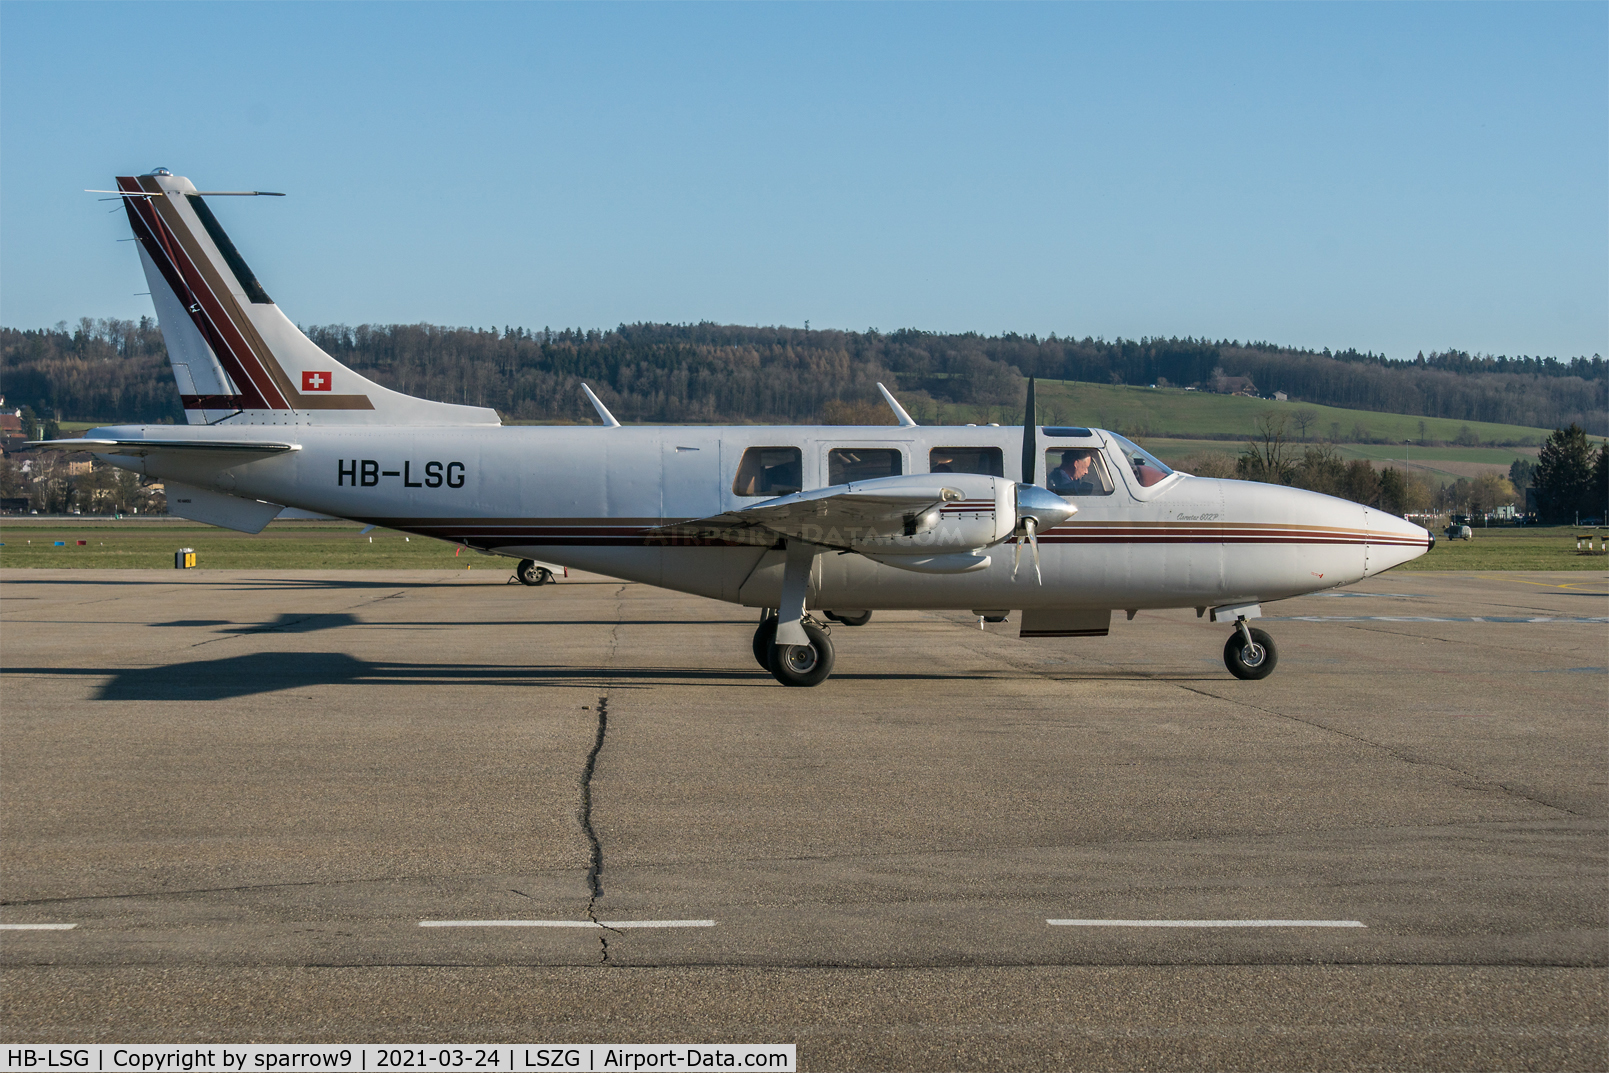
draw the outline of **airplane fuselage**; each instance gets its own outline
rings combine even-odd
[[[1010,461],[1023,440],[1021,427],[760,426],[482,427],[298,426],[225,426],[233,438],[293,441],[300,449],[231,463],[216,456],[107,457],[150,476],[424,535],[499,554],[527,557],[755,607],[776,606],[782,581],[782,543],[767,535],[734,534],[731,540],[705,540],[652,533],[659,526],[753,506],[761,498],[738,495],[733,485],[743,453],[753,447],[797,447],[804,490],[832,484],[830,452],[896,452],[898,472],[918,475],[959,449],[993,448]],[[1086,442],[1107,451],[1115,486],[1109,494],[1068,497],[1078,513],[1041,535],[1043,583],[1014,569],[1011,542],[996,547],[989,566],[971,573],[935,575],[894,568],[856,554],[822,554],[812,571],[809,606],[823,608],[1164,608],[1269,601],[1347,584],[1413,558],[1426,548],[1425,531],[1388,514],[1340,499],[1276,485],[1175,474],[1144,488],[1107,435],[1095,429]],[[87,435],[117,438],[217,436],[219,426],[98,428]]]
[[[156,307],[188,425],[94,429],[82,440],[45,442],[49,449],[89,449],[106,461],[166,481],[170,514],[256,533],[287,506],[383,526],[521,559],[520,580],[539,583],[538,562],[582,569],[763,609],[753,642],[754,658],[786,686],[814,686],[830,676],[834,651],[827,629],[809,610],[849,626],[882,609],[968,609],[987,621],[1019,609],[1021,638],[1105,636],[1113,611],[1190,606],[1236,624],[1223,656],[1232,675],[1265,678],[1278,663],[1273,638],[1249,626],[1264,602],[1348,584],[1423,554],[1433,541],[1419,526],[1355,503],[1277,485],[1198,478],[1176,472],[1122,436],[1083,427],[1037,426],[1033,378],[1028,381],[1022,426],[919,427],[884,385],[878,384],[897,426],[621,426],[588,385],[580,385],[603,427],[509,427],[489,408],[412,398],[367,378],[318,347],[272,302],[205,200],[256,191],[199,191],[188,179],[159,170],[116,182]]]

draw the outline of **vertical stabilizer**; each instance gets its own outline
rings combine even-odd
[[[275,305],[218,222],[202,193],[187,179],[160,171],[116,180],[136,239],[186,414],[191,423],[210,423],[226,419],[232,424],[403,424],[427,426],[500,424],[495,410],[419,399],[390,390],[345,367],[311,341]]]

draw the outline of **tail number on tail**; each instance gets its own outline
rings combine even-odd
[[[367,459],[342,460],[338,461],[338,486],[367,487],[377,486],[383,478],[399,478],[405,487],[439,488],[444,485],[449,488],[459,488],[464,486],[466,468],[464,463],[457,461],[446,462],[426,461],[421,472],[413,471],[411,461],[405,461],[400,470],[381,470],[378,461]]]

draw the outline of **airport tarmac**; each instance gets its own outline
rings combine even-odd
[[[461,572],[0,571],[0,1034],[6,1041],[795,1042],[801,1069],[1601,1069],[1609,1067],[1609,579],[1603,574],[1388,574],[1343,591],[1264,606],[1280,667],[1262,683],[1233,680],[1220,661],[1227,630],[1184,611],[1115,615],[1109,638],[1026,642],[962,613],[880,613],[864,628],[836,627],[837,673],[819,689],[784,689],[752,662],[752,611],[589,575],[527,589],[493,562]]]

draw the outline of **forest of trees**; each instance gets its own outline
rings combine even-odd
[[[611,330],[458,328],[429,325],[314,326],[303,330],[337,359],[386,386],[423,397],[494,407],[509,420],[567,421],[590,418],[577,385],[589,381],[621,420],[660,422],[800,422],[849,419],[880,406],[874,384],[886,382],[919,420],[1010,420],[1021,403],[1023,376],[1134,385],[1210,386],[1224,377],[1248,377],[1265,393],[1279,390],[1307,402],[1383,412],[1559,428],[1578,423],[1589,435],[1609,435],[1609,365],[1599,356],[1568,360],[1476,356],[1450,351],[1399,363],[1356,351],[1312,352],[1236,340],[1071,338],[867,330],[863,332],[706,324],[626,324]],[[38,331],[0,328],[0,387],[9,402],[62,420],[183,421],[156,322],[87,319]]]

